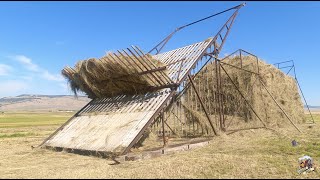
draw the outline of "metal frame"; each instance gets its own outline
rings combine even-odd
[[[235,17],[229,19],[225,25],[229,32],[229,28],[231,28],[231,26],[228,27],[226,24],[228,23],[230,19],[232,19],[232,24],[234,19],[238,12],[240,8],[246,5],[246,3],[242,3],[242,4],[236,6],[220,12],[207,17],[201,19],[185,25],[181,26],[177,28],[165,38],[148,52],[148,53],[152,53],[152,52],[156,51],[156,54],[159,54],[164,47],[173,36],[174,34],[183,29],[187,27],[195,24],[213,17],[234,9],[236,10],[234,14],[232,15]],[[221,33],[221,29],[218,33],[219,34]],[[220,39],[223,41],[226,39],[222,40],[222,38]],[[221,49],[220,47],[219,52]],[[217,37],[216,38],[217,40]]]
[[[292,60],[288,60],[290,61],[285,61],[276,63],[274,64],[277,68],[281,70],[283,69],[290,68],[286,74],[288,75],[291,71],[293,68],[293,72],[294,78],[297,84],[301,94],[303,98],[308,110],[314,124],[315,122],[311,112],[309,108],[309,106],[305,98],[304,94],[302,90],[299,82],[297,78],[295,67],[294,61]],[[284,67],[283,65],[284,63]]]
[[[203,53],[197,61],[196,60],[192,66],[192,67],[196,67],[198,62],[202,60],[203,58],[204,57],[209,55],[210,54],[214,54],[216,58],[217,57],[225,42],[228,35],[240,8],[244,6],[246,4],[244,3],[242,4],[234,7],[216,14],[208,17],[186,25],[179,28],[178,28],[162,41],[148,52],[149,53],[153,52],[155,50],[157,51],[155,55],[158,55],[159,53],[171,38],[173,35],[175,33],[183,28],[194,24],[207,19],[214,16],[228,11],[234,9],[236,9],[234,13],[233,13],[222,27],[218,32],[213,38],[209,44],[206,49],[211,49],[211,46],[215,46],[213,52],[212,50],[208,53]],[[185,85],[186,83],[188,87],[189,82],[185,83],[184,82],[188,76],[191,81],[193,79],[190,77],[191,73],[191,69],[189,69],[187,73],[180,79],[179,78],[182,68],[182,64],[185,60],[185,58],[183,58],[179,60],[171,63],[171,64],[175,64],[180,62],[180,66],[178,72],[178,77],[176,81],[178,85],[179,84],[174,91],[177,91],[177,93],[175,92],[171,94],[170,95],[166,101],[167,103],[173,95],[179,96],[181,92],[179,92],[179,88],[185,89]],[[155,114],[142,130],[140,132],[132,142],[125,150],[122,154],[126,154],[130,149],[142,136],[142,135],[147,127],[154,121],[157,115],[165,108],[166,108],[164,104],[157,110]],[[202,64],[202,66],[200,65],[198,72],[203,68],[205,64]],[[209,57],[209,60],[205,63],[208,63],[213,58]],[[220,40],[221,41],[219,46],[217,48],[218,41]],[[225,34],[222,34],[223,30],[227,30]],[[211,121],[208,115],[207,117],[209,122],[211,122]],[[212,129],[215,129],[213,125],[212,123]],[[215,134],[217,134],[218,133],[214,130]],[[163,137],[165,132],[163,130]],[[163,127],[164,129],[164,124]]]
[[[160,55],[159,53],[174,34],[178,31],[184,28],[210,18],[228,11],[235,9],[235,12],[233,13],[215,36],[204,43],[206,46],[199,56],[199,58],[194,61],[187,70],[183,68],[187,59],[183,57],[172,62],[163,67],[156,67],[140,49],[132,45],[133,50],[127,48],[127,50],[118,51],[119,54],[113,53],[108,60],[114,63],[121,63],[127,66],[134,64],[140,69],[136,69],[135,75],[137,74],[145,76],[155,83],[153,90],[158,89],[162,89],[168,87],[171,89],[169,94],[145,125],[121,154],[125,154],[128,153],[132,146],[139,141],[147,127],[148,127],[160,116],[162,120],[163,136],[164,144],[165,146],[164,129],[165,120],[163,112],[169,107],[171,103],[177,100],[177,97],[180,97],[186,88],[192,86],[196,93],[198,92],[192,82],[195,77],[207,63],[217,58],[224,44],[240,8],[246,4],[244,3],[216,14],[199,20],[178,28],[149,52],[149,53],[155,50],[157,51],[155,55]],[[161,70],[171,67],[168,66],[179,67],[176,72],[177,76],[175,83],[172,78],[164,74]],[[89,103],[76,114],[82,113],[91,109],[100,109],[104,107],[99,105],[91,107],[86,107],[91,103]],[[42,145],[68,123],[72,118],[58,129],[41,144]],[[204,111],[207,112],[199,94],[196,94]],[[218,134],[212,123],[208,114],[206,113],[208,120],[210,123],[215,134]],[[105,99],[93,100],[97,103],[105,103]],[[121,99],[122,95],[115,97],[115,99]],[[210,57],[214,54],[214,58]],[[225,31],[225,33],[221,32]]]

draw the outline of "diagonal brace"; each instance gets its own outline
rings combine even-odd
[[[213,131],[215,135],[220,135],[218,134],[216,129],[212,123],[211,119],[207,112],[206,108],[205,108],[203,103],[197,91],[197,89],[196,89],[192,79],[188,73],[188,76],[192,86],[196,93],[198,99],[199,99],[201,106],[202,107],[209,122],[211,127],[212,127]]]

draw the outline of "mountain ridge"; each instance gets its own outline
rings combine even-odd
[[[71,111],[75,111],[80,109],[91,100],[85,96],[78,96],[76,97],[72,95],[51,95],[31,94],[22,94],[17,96],[11,97],[12,96],[6,97],[4,97],[0,98],[0,111],[62,111],[66,110]]]

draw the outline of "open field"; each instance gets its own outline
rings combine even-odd
[[[195,150],[139,161],[127,162],[116,165],[111,165],[113,161],[96,157],[84,156],[63,152],[56,152],[48,150],[36,148],[32,149],[31,146],[37,146],[48,136],[72,115],[72,113],[8,113],[0,114],[0,178],[320,178],[320,170],[303,175],[297,174],[298,162],[298,158],[304,155],[310,155],[314,160],[316,168],[320,163],[320,114],[314,115],[316,122],[311,129],[308,124],[303,124],[298,126],[304,132],[301,134],[292,127],[277,129],[278,133],[268,130],[263,129],[242,131],[234,133],[228,136],[224,135],[214,138],[209,145]],[[291,146],[291,142],[294,138],[299,144],[296,148]]]

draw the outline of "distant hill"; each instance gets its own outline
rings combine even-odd
[[[80,109],[86,104],[90,101],[90,99],[84,96],[78,96],[77,98],[73,96],[67,95],[37,95],[27,94],[23,94],[18,96],[12,97],[6,97],[0,98],[0,111],[76,111]]]

